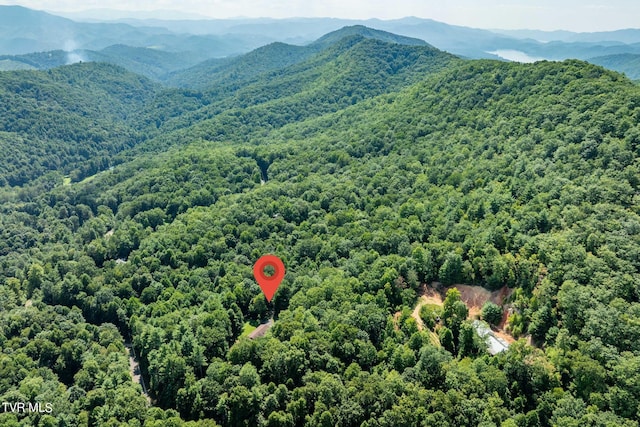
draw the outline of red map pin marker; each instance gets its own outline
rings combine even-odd
[[[256,262],[253,268],[254,276],[269,303],[272,300],[273,296],[281,283],[285,275],[285,268],[283,263],[276,255],[264,255]],[[273,275],[267,276],[264,271],[267,266],[271,266],[274,270]]]

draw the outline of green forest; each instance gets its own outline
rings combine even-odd
[[[0,426],[258,427],[432,427],[639,426],[640,410],[640,87],[623,75],[577,60],[528,64],[462,59],[430,47],[351,28],[304,48],[276,43],[230,61],[207,63],[174,77],[184,86],[165,86],[106,63],[82,63],[41,71],[0,71],[0,406]],[[268,252],[282,258],[288,272],[272,301],[268,303],[253,277],[253,263]],[[472,324],[477,316],[496,326],[507,312],[505,331],[512,339],[508,350],[493,355]],[[468,285],[491,291],[511,289],[503,305],[487,303],[474,315],[453,285]],[[444,288],[442,305],[417,306],[426,286]],[[10,412],[5,406],[21,402],[51,404],[52,411]],[[249,338],[251,330],[272,318],[275,324],[262,338]],[[132,379],[132,362],[138,363],[142,381]]]

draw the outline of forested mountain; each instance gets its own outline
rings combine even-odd
[[[3,128],[2,169],[25,170],[28,178],[0,189],[0,401],[51,403],[51,412],[0,413],[0,425],[181,426],[638,426],[640,402],[640,216],[638,205],[640,178],[640,88],[624,76],[582,61],[517,64],[486,60],[462,60],[428,46],[410,46],[369,38],[361,33],[340,38],[311,54],[280,43],[194,75],[199,89],[165,89],[113,65],[77,64],[47,71],[0,72]],[[508,317],[504,331],[515,340],[506,351],[492,356],[470,322],[474,319],[455,284],[510,291],[504,306],[482,310],[482,316],[496,325],[502,312]],[[268,252],[283,259],[288,273],[272,301],[268,303],[252,276],[253,262]],[[29,182],[52,164],[54,152],[62,174],[102,158],[115,168],[66,185],[52,178],[47,185]],[[149,396],[133,381],[125,344],[132,344]],[[426,289],[449,288],[441,304],[416,305]],[[248,339],[249,331],[272,317],[276,322],[263,338]]]
[[[230,81],[235,85],[241,85],[264,73],[279,70],[303,61],[319,51],[303,46],[298,46],[275,42],[259,48],[246,54],[231,58],[216,58],[208,60],[189,68],[172,73],[164,78],[165,83],[172,86],[204,89],[220,85],[228,85]]]
[[[33,69],[44,70],[81,62],[105,62],[123,67],[129,71],[136,73],[157,81],[164,80],[168,74],[193,66],[209,59],[209,55],[190,52],[168,52],[163,50],[140,47],[134,47],[120,44],[107,47],[99,51],[80,49],[69,51],[60,50],[30,53],[21,55],[0,55],[0,71],[23,69]]]
[[[318,47],[325,47],[335,43],[340,40],[348,36],[353,36],[358,35],[369,39],[373,39],[389,43],[413,46],[424,46],[428,45],[425,41],[420,39],[402,36],[384,31],[377,30],[360,25],[344,27],[338,30],[326,34],[315,41],[310,45]]]
[[[84,63],[43,72],[31,71],[0,72],[0,81],[0,186],[22,186],[50,172],[69,175],[73,182],[112,166],[111,159],[113,155],[142,141],[147,137],[132,125],[130,117],[152,99],[158,87],[146,79],[115,66],[106,64]]]
[[[589,59],[589,62],[623,73],[631,79],[640,80],[640,54],[621,54],[619,55],[614,55],[598,57]]]
[[[407,46],[419,46],[428,47],[427,43],[421,40],[397,35],[361,26],[351,26],[329,33],[306,46],[299,46],[280,43],[273,43],[236,58],[224,59],[213,59],[202,63],[192,68],[177,72],[163,80],[168,85],[201,89],[208,89],[218,86],[228,86],[231,81],[234,87],[239,87],[252,82],[256,77],[270,72],[274,72],[302,62],[325,49],[330,48],[349,37],[362,38]],[[318,62],[313,62],[313,68],[318,69]],[[376,69],[362,71],[370,73]]]
[[[183,51],[177,52],[169,52],[157,49],[138,47],[132,47],[120,44],[107,47],[96,53],[95,61],[112,63],[123,67],[132,72],[143,75],[157,81],[161,80],[169,73],[195,65],[205,60],[209,59],[209,55],[196,52]]]
[[[208,88],[206,92],[162,91],[150,81],[111,65],[99,63],[84,63],[42,72],[26,71],[0,74],[0,99],[4,108],[1,143],[11,155],[1,159],[0,185],[22,185],[52,171],[57,171],[77,181],[131,157],[128,151],[117,157],[113,156],[162,132],[163,136],[144,145],[143,150],[155,150],[184,141],[184,133],[167,133],[179,129],[187,129],[187,133],[199,132],[210,140],[234,131],[248,138],[247,121],[268,121],[270,127],[279,127],[291,121],[324,113],[411,83],[428,70],[440,69],[456,58],[428,46],[397,46],[354,35],[327,46],[300,47],[281,44],[267,46],[233,60],[227,61],[203,74],[197,69],[180,76],[192,86]],[[46,55],[31,55],[46,60]],[[250,126],[251,130],[264,131]]]
[[[372,97],[399,89],[417,81],[427,73],[442,69],[459,58],[428,46],[410,46],[391,44],[357,35],[348,36],[321,50],[315,47],[300,48],[281,44],[268,46],[213,69],[204,75],[198,67],[191,76],[181,75],[192,85],[206,89],[189,104],[192,110],[185,113],[181,110],[182,103],[172,103],[170,99],[161,101],[162,120],[158,120],[157,104],[152,105],[146,112],[147,117],[155,122],[164,136],[142,145],[141,149],[154,150],[158,147],[184,143],[186,134],[198,136],[206,140],[238,140],[247,141],[269,130],[281,127],[289,123],[332,112]],[[279,53],[284,57],[278,60],[266,59],[263,68],[256,66],[260,58],[272,58]],[[284,64],[294,62],[289,68]]]

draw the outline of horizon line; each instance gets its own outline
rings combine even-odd
[[[640,31],[640,27],[619,27],[610,29],[582,30],[572,30],[564,28],[548,29],[542,29],[531,27],[505,28],[472,26],[454,23],[427,17],[423,17],[415,15],[408,15],[397,18],[387,18],[373,17],[361,18],[330,16],[292,16],[284,17],[262,16],[253,17],[249,16],[215,17],[195,12],[191,12],[174,9],[130,10],[114,8],[97,8],[74,11],[67,11],[44,9],[37,9],[17,4],[5,4],[0,7],[16,7],[46,13],[77,22],[98,22],[107,23],[125,20],[174,22],[194,21],[195,22],[244,20],[248,21],[271,20],[275,21],[298,20],[336,20],[360,22],[374,21],[389,22],[414,19],[439,23],[451,26],[495,32],[508,31],[526,31],[546,33],[567,32],[565,33],[580,34],[609,33],[633,30]],[[124,16],[109,18],[102,18],[91,16],[84,17],[80,15],[107,11],[131,16]],[[133,15],[153,14],[154,13],[175,13],[178,17],[174,19],[167,16],[161,17],[138,17]]]

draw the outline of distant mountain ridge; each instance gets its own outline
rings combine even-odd
[[[104,22],[120,20],[124,21],[128,19],[149,20],[175,20],[179,19],[188,20],[197,20],[208,19],[203,15],[175,10],[132,11],[127,11],[104,8],[98,8],[76,12],[60,12],[52,10],[46,12],[80,22]]]
[[[588,59],[588,62],[623,73],[632,80],[640,80],[640,54],[619,54],[617,55],[611,55],[592,58]]]
[[[16,28],[24,30],[25,25],[32,26],[45,24],[50,27],[62,27],[70,33],[79,29],[91,33],[97,28],[106,31],[112,29],[126,30],[129,35],[152,34],[186,34],[198,36],[209,35],[250,35],[263,37],[263,44],[273,41],[289,41],[298,40],[301,44],[311,42],[326,34],[347,26],[362,25],[400,35],[418,38],[426,41],[441,49],[449,50],[449,44],[459,44],[463,50],[488,43],[506,43],[517,44],[524,39],[544,41],[594,43],[615,42],[626,44],[640,43],[640,29],[626,29],[605,32],[579,33],[567,31],[507,30],[488,30],[452,25],[428,19],[413,17],[391,20],[370,19],[366,20],[327,18],[298,18],[276,19],[271,18],[249,19],[213,19],[173,20],[132,18],[115,20],[104,20],[100,23],[75,21],[45,12],[28,9],[20,6],[0,6],[0,34],[5,36]],[[24,38],[31,41],[38,32],[33,32]],[[461,44],[469,35],[475,38]],[[87,42],[80,36],[79,44]],[[445,45],[438,45],[445,40],[450,42]],[[82,45],[78,48],[96,48]],[[493,46],[497,48],[514,48],[503,46]],[[107,19],[110,15],[105,12]]]
[[[205,20],[181,21],[126,19],[120,21],[136,26],[159,26],[175,31],[196,34],[263,34],[271,38],[297,44],[308,43],[330,32],[346,26],[362,25],[400,35],[422,39],[442,50],[472,58],[496,58],[490,52],[501,49],[521,50],[531,56],[543,55],[548,59],[562,59],[573,58],[572,53],[580,60],[595,56],[620,53],[606,50],[617,45],[631,45],[640,42],[640,29],[626,29],[606,32],[578,33],[567,31],[507,30],[487,30],[451,25],[429,19],[411,17],[387,21],[378,19],[358,20],[318,18]],[[559,42],[553,45],[544,46],[549,42]],[[624,48],[635,51],[635,46]],[[578,46],[574,43],[583,43],[587,45]],[[561,48],[565,44],[569,45]]]
[[[137,47],[149,47],[172,52],[196,52],[203,56],[202,60],[217,56],[225,56],[243,53],[256,48],[264,44],[264,39],[250,35],[236,35],[232,36],[177,34],[161,27],[136,27],[121,23],[81,23],[47,13],[18,6],[0,6],[0,54],[17,55],[43,51],[62,50],[70,51],[78,49],[99,50],[115,44],[121,44]]]
[[[543,42],[551,42],[555,41],[592,43],[613,42],[617,43],[632,44],[640,42],[640,29],[620,29],[622,30],[598,32],[588,32],[580,33],[568,31],[550,31],[528,30],[491,30],[494,32],[518,38],[527,39],[531,39]]]
[[[81,49],[70,52],[59,50],[18,55],[0,55],[0,69],[48,69],[80,61],[107,62],[122,66],[128,70],[168,84],[172,86],[200,88],[216,84],[223,85],[228,81],[239,84],[260,74],[284,68],[301,62],[348,37],[360,37],[409,46],[418,46],[429,47],[428,43],[419,39],[396,35],[391,33],[358,25],[343,28],[327,34],[307,46],[292,45],[280,42],[273,42],[245,54],[227,58],[214,58],[200,62],[198,54],[191,52],[167,52],[162,50],[122,45],[113,45],[98,51]]]
[[[393,43],[408,46],[417,46],[430,47],[427,43],[419,39],[405,37],[363,26],[349,26],[327,34],[305,46],[299,46],[276,42],[257,49],[244,55],[224,60],[214,59],[201,63],[192,68],[176,72],[168,76],[164,81],[171,85],[202,89],[208,87],[225,85],[229,81],[233,81],[235,86],[260,74],[270,72],[303,62],[322,50],[339,43],[348,38],[361,38],[381,41],[387,43]]]
[[[506,51],[516,52],[510,59],[529,58],[552,60],[581,59],[640,54],[640,28],[598,33],[549,32],[524,30],[485,30],[452,25],[432,20],[413,17],[393,20],[354,20],[325,18],[194,20],[127,19],[100,23],[78,22],[47,13],[16,6],[0,6],[0,56],[0,70],[23,68],[45,68],[51,66],[28,62],[33,59],[13,57],[38,52],[66,51],[89,60],[106,61],[121,65],[132,71],[157,80],[169,77],[179,79],[180,72],[198,65],[202,71],[229,63],[219,58],[232,58],[276,42],[299,46],[333,41],[351,31],[367,37],[366,31],[383,31],[374,37],[382,40],[410,45],[427,44],[462,57],[475,58],[503,59],[495,52]],[[636,75],[636,63],[632,61],[623,71],[628,75]],[[294,64],[296,54],[287,58],[286,53],[282,63]],[[264,59],[268,62],[257,69],[272,67],[267,63],[279,60]]]
[[[378,30],[362,25],[355,25],[353,26],[346,26],[340,29],[327,34],[326,34],[309,45],[313,47],[330,45],[347,36],[358,35],[366,38],[379,40],[384,42],[393,43],[411,46],[428,46],[428,43],[423,40],[418,38],[402,36],[400,35],[385,31]]]
[[[79,62],[106,62],[121,66],[130,71],[156,80],[160,80],[169,73],[200,63],[203,59],[200,55],[190,52],[168,52],[156,49],[129,46],[117,44],[98,51],[82,49],[70,51],[58,50],[17,55],[0,55],[0,70],[27,69],[48,69]]]

